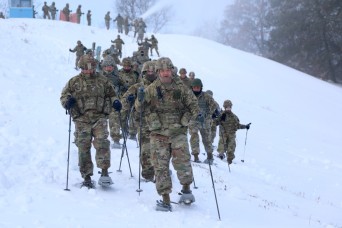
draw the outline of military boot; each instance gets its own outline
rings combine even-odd
[[[163,194],[162,196],[163,200],[157,200],[156,210],[159,211],[166,211],[164,212],[172,211],[172,208],[170,203],[171,203],[169,194]]]
[[[204,162],[204,163],[212,165],[214,160],[213,158],[213,154],[211,153],[207,153],[207,158]]]
[[[91,188],[95,188],[95,184],[93,183],[96,183],[92,181],[90,175],[86,175],[88,176],[85,176],[84,180],[81,186],[82,187],[86,187],[90,189]]]
[[[110,176],[109,178],[108,169],[102,169],[101,176],[98,181],[98,183],[100,186],[107,187],[113,184],[113,182],[111,178]]]
[[[202,162],[199,160],[199,158],[198,154],[194,154],[194,162],[198,163]]]
[[[190,204],[194,202],[195,202],[195,197],[193,195],[191,190],[190,189],[190,185],[188,184],[184,184],[186,185],[183,185],[182,191],[181,189],[182,194],[179,200],[179,203]]]

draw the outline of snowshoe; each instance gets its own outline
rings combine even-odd
[[[183,203],[184,204],[189,205],[194,202],[195,202],[195,198],[191,191],[187,192],[186,193],[182,191],[181,196],[179,200],[179,203]]]
[[[81,189],[83,187],[87,187],[89,189],[95,189],[96,188],[95,185],[96,187],[96,182],[91,180],[85,180],[85,181],[81,183]]]
[[[204,163],[207,164],[213,165],[214,158],[213,160],[213,158],[211,159],[208,158],[204,160]]]
[[[98,184],[103,187],[108,187],[113,184],[113,182],[111,178],[112,177],[106,176],[101,176],[98,181]]]
[[[111,146],[112,149],[121,149],[122,147],[120,143],[115,141],[114,141],[112,145]]]
[[[161,200],[157,200],[156,203],[157,203],[156,206],[156,210],[158,211],[171,212],[172,210],[172,208],[170,204],[167,204],[165,203]]]

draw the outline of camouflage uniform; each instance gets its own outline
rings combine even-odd
[[[108,31],[110,27],[110,22],[111,18],[109,14],[110,14],[109,10],[106,14],[104,20],[105,18],[105,24]]]
[[[198,155],[200,152],[199,139],[199,135],[198,131],[200,132],[205,150],[207,154],[207,159],[213,159],[212,155],[213,151],[211,140],[211,136],[212,114],[215,112],[216,106],[215,102],[212,97],[201,89],[199,93],[194,92],[197,98],[200,111],[204,118],[204,122],[200,124],[200,121],[193,121],[189,126],[189,132],[191,136],[190,138],[190,142],[192,153],[195,157],[194,161],[198,161]],[[203,87],[202,83],[200,79],[195,79],[191,87],[198,86]]]
[[[87,17],[87,25],[90,26],[91,26],[91,17],[92,13],[91,15],[91,10],[88,10]]]
[[[70,79],[64,88],[61,94],[60,100],[63,107],[66,107],[67,101],[71,96],[76,100],[76,104],[71,109],[71,114],[78,137],[76,139],[76,144],[78,148],[79,166],[82,177],[86,179],[93,175],[93,165],[91,157],[91,145],[92,141],[96,151],[96,156],[95,156],[97,167],[107,171],[110,166],[110,153],[108,135],[108,128],[107,119],[110,112],[113,101],[117,98],[113,87],[107,78],[95,73],[96,63],[91,55],[85,55],[80,60],[79,66],[83,69],[93,69],[93,73],[89,74],[81,73]]]
[[[159,58],[158,45],[158,41],[153,34],[150,39],[147,40],[150,41],[151,41],[150,53],[152,57],[152,51],[154,48]]]
[[[78,63],[80,59],[84,54],[87,49],[81,42],[82,41],[77,41],[77,44],[74,49],[71,49],[68,51],[72,52],[76,52],[75,68],[78,69]]]
[[[147,56],[149,55],[149,50],[151,47],[151,43],[148,42],[148,38],[145,38],[144,42],[139,43],[138,41],[139,49],[139,50],[143,50],[146,57]]]
[[[214,140],[216,136],[217,129],[217,125],[216,121],[212,121],[211,130],[211,142],[213,145],[214,141]],[[216,111],[217,109],[216,113],[219,114],[220,112],[220,107],[218,103],[214,100],[216,107]],[[213,92],[211,90],[207,90],[206,93],[210,95],[212,98],[213,96]]]
[[[227,160],[230,165],[235,157],[234,152],[235,152],[236,144],[236,131],[239,129],[245,129],[248,127],[245,125],[240,124],[239,119],[231,110],[224,110],[220,115],[218,119],[218,124],[220,125],[219,129],[220,133],[219,143],[217,151],[221,154],[227,152]],[[224,103],[224,108],[230,107],[230,109],[232,105],[231,101],[227,100]]]
[[[114,41],[110,41],[115,44],[115,47],[116,49],[119,53],[120,59],[122,56],[122,45],[126,44],[124,42],[120,37],[120,35],[118,35],[116,39]]]
[[[43,14],[43,18],[46,19],[46,16],[49,20],[50,18],[50,14],[49,13],[50,9],[46,2],[44,2],[44,6],[42,8]]]
[[[58,11],[55,5],[55,2],[52,2],[52,5],[48,8],[50,8],[51,16],[52,20],[55,20],[56,18],[56,12]]]
[[[119,13],[118,16],[112,21],[116,22],[115,21],[117,22],[118,33],[123,33],[123,27],[124,19]]]
[[[151,162],[150,141],[150,132],[148,124],[146,121],[145,116],[148,115],[146,110],[144,109],[140,120],[140,113],[136,112],[134,107],[131,115],[132,119],[134,118],[138,133],[141,151],[141,155],[140,159],[142,171],[142,177],[147,180],[152,181],[154,177],[154,170],[153,166]],[[154,69],[154,61],[149,61],[144,64],[142,71],[143,77],[142,82],[132,85],[122,97],[122,112],[126,112],[130,111],[130,105],[127,101],[127,97],[132,94],[136,99],[138,96],[138,91],[140,87],[145,88],[149,85],[156,79]],[[154,74],[148,74],[148,72],[152,72]],[[142,127],[140,131],[140,123]]]
[[[70,21],[70,14],[71,10],[69,8],[69,4],[67,3],[65,7],[64,7],[62,11],[65,17],[66,22],[67,21]]]
[[[177,172],[177,176],[181,184],[188,189],[193,179],[192,167],[190,161],[190,156],[187,137],[187,127],[189,120],[197,118],[199,110],[196,98],[193,93],[189,90],[178,80],[174,80],[171,74],[171,83],[162,83],[159,70],[164,73],[168,70],[172,70],[173,65],[170,59],[166,58],[160,58],[156,64],[156,69],[159,74],[159,78],[146,88],[144,100],[142,104],[136,100],[135,104],[138,111],[142,107],[149,114],[145,117],[149,127],[150,132],[151,153],[152,163],[155,170],[156,182],[156,187],[158,194],[162,195],[164,203],[170,205],[170,200],[169,195],[172,190],[172,182],[169,173],[170,158],[174,167]]]
[[[77,21],[78,24],[80,24],[81,16],[84,14],[81,10],[81,5],[79,5],[76,11]]]
[[[129,58],[124,58],[123,61],[123,67],[130,67],[130,70],[121,69],[119,70],[118,87],[118,97],[121,99],[123,95],[128,89],[132,85],[137,83],[141,81],[138,74],[132,70],[132,64]],[[122,138],[121,134],[120,133],[121,126],[120,125],[119,113],[113,110],[110,115],[109,118],[110,134],[115,143],[116,142]],[[135,132],[136,134],[136,128],[132,122],[129,126],[130,126],[132,134]],[[125,123],[125,119],[121,119],[121,123],[123,124]],[[127,129],[122,129],[125,130]]]
[[[179,71],[180,76],[179,77],[184,84],[190,89],[191,89],[192,85],[192,81],[190,81],[190,80],[186,75],[187,72],[185,68],[181,68]]]

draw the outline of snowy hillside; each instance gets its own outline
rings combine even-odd
[[[173,227],[311,227],[342,228],[342,136],[341,131],[342,89],[274,62],[203,39],[190,36],[156,34],[161,55],[170,57],[178,68],[184,67],[189,71],[195,71],[197,77],[203,80],[204,90],[213,89],[215,99],[222,105],[225,99],[233,100],[233,110],[239,117],[242,124],[252,122],[245,147],[246,130],[237,131],[236,164],[232,164],[230,174],[226,163],[216,159],[212,169],[221,220],[219,220],[210,174],[206,164],[193,164],[194,173],[197,189],[192,189],[197,201],[189,207],[173,204],[173,213],[155,212],[155,200],[160,199],[152,183],[141,183],[142,192],[138,195],[138,149],[134,141],[128,141],[128,150],[133,174],[131,178],[125,155],[122,165],[122,173],[116,172],[119,166],[121,150],[112,150],[111,176],[115,184],[109,189],[98,188],[90,190],[76,187],[82,181],[77,164],[77,148],[71,144],[69,186],[71,191],[64,191],[66,184],[68,134],[68,117],[59,102],[60,93],[67,81],[78,73],[73,69],[75,56],[67,50],[74,47],[78,39],[89,48],[94,41],[105,49],[117,35],[114,31],[55,21],[24,19],[0,20],[1,59],[0,64],[0,166],[2,170],[0,174],[0,228],[26,227]],[[132,36],[123,36],[125,42],[123,56],[129,56],[138,48]],[[181,186],[174,174],[171,201],[178,201]],[[202,145],[200,159],[205,160],[204,149]],[[95,169],[95,181],[100,176]]]

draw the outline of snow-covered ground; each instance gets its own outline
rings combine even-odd
[[[212,169],[221,220],[219,220],[211,178],[207,164],[193,164],[197,189],[192,189],[197,201],[189,207],[173,204],[173,213],[155,212],[155,201],[159,199],[153,183],[141,183],[142,192],[138,194],[138,149],[135,142],[128,140],[128,150],[133,176],[131,178],[126,156],[122,159],[122,173],[116,172],[119,166],[121,150],[112,150],[111,176],[115,184],[109,189],[81,189],[76,186],[82,181],[77,167],[77,148],[72,143],[70,157],[69,191],[64,191],[66,186],[68,133],[68,117],[59,102],[61,90],[69,79],[78,73],[73,69],[75,56],[68,51],[79,39],[89,48],[94,41],[104,48],[111,46],[110,40],[116,37],[116,31],[56,21],[25,19],[0,20],[0,40],[1,46],[0,69],[0,212],[0,227],[8,228],[55,227],[175,227],[318,227],[333,228],[342,227],[342,150],[341,118],[342,114],[342,91],[340,87],[324,82],[280,64],[203,39],[190,36],[155,34],[158,40],[161,55],[170,57],[178,68],[184,67],[189,71],[195,71],[197,77],[202,79],[205,90],[210,89],[214,91],[214,98],[222,105],[225,99],[233,100],[233,110],[239,117],[242,124],[252,122],[245,147],[246,130],[241,130],[237,133],[236,164],[231,165],[231,174],[226,163],[216,159]],[[125,42],[123,56],[129,56],[138,48],[133,37],[122,35]],[[172,176],[174,187],[171,197],[172,201],[177,201],[181,187],[175,175]],[[204,150],[202,146],[200,158],[204,160]],[[95,181],[100,176],[95,170]]]

